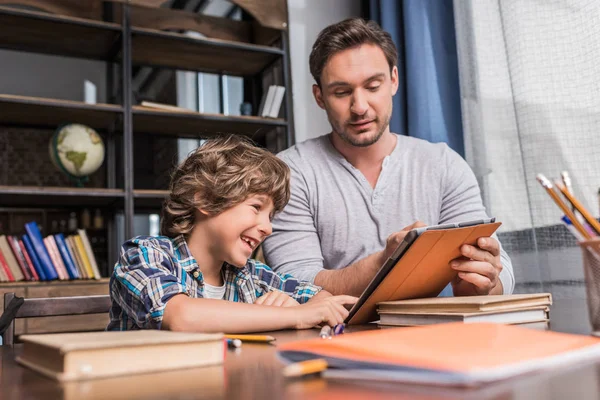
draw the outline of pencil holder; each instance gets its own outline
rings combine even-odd
[[[591,325],[594,332],[600,332],[600,239],[595,239],[579,242],[583,255],[584,273],[587,297],[588,310]]]

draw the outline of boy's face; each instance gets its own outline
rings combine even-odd
[[[211,243],[211,252],[216,259],[225,261],[232,265],[242,267],[246,264],[252,253],[265,238],[272,233],[271,220],[273,216],[274,208],[272,199],[266,195],[251,195],[241,203],[215,216],[209,218],[206,224],[210,231]]]

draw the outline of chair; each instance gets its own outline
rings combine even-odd
[[[92,296],[57,297],[53,298],[27,298],[22,300],[22,304],[17,309],[13,319],[2,334],[2,345],[10,345],[14,344],[15,329],[15,320],[20,318],[43,317],[48,317],[72,315],[79,315],[108,313],[111,305],[110,295],[96,295]],[[16,301],[22,298],[16,297],[14,293],[5,293],[4,298],[4,308],[5,312],[10,306],[14,310]]]

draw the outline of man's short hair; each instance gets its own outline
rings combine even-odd
[[[312,48],[309,60],[310,71],[316,82],[320,86],[320,81],[322,72],[326,64],[331,57],[338,52],[357,47],[364,44],[372,44],[381,48],[388,62],[391,71],[397,64],[398,52],[390,34],[382,29],[375,21],[367,21],[361,18],[350,18],[327,27],[320,32]]]
[[[169,195],[164,205],[161,226],[162,234],[171,237],[190,234],[194,226],[196,211],[200,209],[209,215],[214,216],[242,202],[252,194],[266,194],[273,200],[275,212],[281,211],[289,201],[290,193],[289,179],[290,175],[288,166],[273,154],[256,146],[247,138],[234,135],[227,135],[208,140],[186,158],[176,169],[172,175]]]

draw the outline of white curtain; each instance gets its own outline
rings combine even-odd
[[[488,212],[504,222],[499,235],[513,260],[517,281],[517,291],[551,290],[559,296],[584,299],[583,274],[580,251],[573,239],[561,224],[562,213],[535,179],[537,172],[556,179],[564,169],[571,174],[575,194],[594,215],[598,217],[598,190],[600,186],[600,0],[454,0],[454,7],[461,91],[466,157],[478,177]]]

